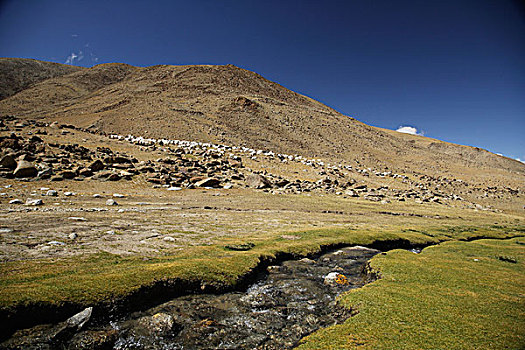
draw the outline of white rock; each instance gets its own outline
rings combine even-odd
[[[124,198],[125,196],[125,195],[117,193],[114,193],[113,196],[115,198]]]
[[[324,284],[327,285],[334,286],[343,285],[348,283],[346,277],[343,275],[337,272],[332,272],[325,276],[324,279]]]
[[[66,192],[65,191],[64,196],[72,196],[75,194],[72,192]]]
[[[94,194],[93,197],[96,198],[100,198],[103,197],[99,194]]]
[[[165,241],[174,242],[175,240],[173,237],[167,236],[162,239]]]
[[[55,190],[49,190],[46,192],[46,196],[58,196],[58,192]]]
[[[166,189],[169,191],[179,191],[183,189],[180,187],[170,187]]]
[[[38,206],[43,204],[43,201],[40,199],[28,199],[25,204],[25,205]]]
[[[117,206],[118,204],[115,200],[111,199],[109,199],[106,201],[106,205],[111,206]]]
[[[10,201],[9,200],[9,204],[23,204],[23,202],[19,199],[14,199]]]
[[[69,217],[69,220],[80,221],[87,221],[87,219],[83,217]]]

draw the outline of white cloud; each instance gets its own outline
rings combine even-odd
[[[65,64],[74,64],[75,59],[79,56],[76,53],[72,52],[67,58],[65,62]]]
[[[410,134],[415,135],[422,135],[425,133],[417,131],[417,128],[410,126],[400,126],[396,131],[398,132]]]

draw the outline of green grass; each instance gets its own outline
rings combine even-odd
[[[42,303],[57,305],[67,302],[71,302],[87,305],[123,296],[136,290],[142,286],[150,285],[160,280],[166,280],[175,278],[224,285],[233,285],[238,282],[239,277],[247,273],[257,265],[262,257],[272,257],[281,252],[302,255],[319,251],[322,245],[345,243],[349,244],[366,245],[378,241],[404,239],[416,244],[436,243],[440,240],[449,240],[448,234],[443,232],[443,227],[430,228],[426,227],[424,232],[429,234],[421,234],[418,230],[408,231],[398,228],[379,230],[345,228],[310,230],[286,233],[302,237],[296,240],[284,240],[279,233],[238,237],[225,237],[214,245],[189,247],[177,252],[163,252],[163,255],[151,256],[146,259],[142,256],[125,257],[106,253],[93,254],[61,259],[48,259],[7,262],[0,265],[0,307],[7,309],[23,305]],[[456,238],[489,237],[499,238],[512,237],[522,233],[510,228],[492,228],[487,226],[482,228],[462,228],[461,233],[456,233]],[[254,247],[247,251],[233,251],[225,249],[225,245],[239,245],[247,242],[254,242]]]
[[[523,349],[525,344],[525,247],[521,243],[522,237],[509,240],[481,240],[473,242],[448,242],[424,249],[419,255],[403,250],[396,250],[373,258],[370,264],[372,269],[380,273],[382,278],[360,289],[354,290],[340,297],[340,303],[355,310],[359,313],[342,324],[321,330],[304,339],[299,349],[469,349]],[[502,260],[498,257],[511,257],[515,262]]]

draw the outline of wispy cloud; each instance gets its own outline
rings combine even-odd
[[[71,52],[69,56],[68,55],[64,63],[67,64],[74,65],[79,63],[82,61],[87,61],[93,64],[97,64],[99,60],[99,58],[93,51],[89,44],[86,44],[83,48],[77,51],[75,51]]]
[[[424,133],[422,131],[418,131],[417,128],[416,128],[412,126],[400,126],[396,131],[398,132],[410,134],[415,135],[424,135]]]
[[[75,61],[78,57],[78,55],[76,53],[72,52],[67,58],[65,62],[65,64],[69,64],[73,65]]]

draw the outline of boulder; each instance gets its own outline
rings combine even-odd
[[[23,160],[20,160],[17,165],[16,169],[14,171],[14,176],[17,178],[26,178],[35,177],[38,175],[38,171],[36,167],[31,163],[27,161]]]
[[[76,177],[76,173],[73,171],[67,170],[60,172],[60,176],[65,179],[74,179]]]
[[[104,164],[101,160],[97,159],[90,165],[89,164],[89,169],[94,172],[96,172],[104,169]]]
[[[261,175],[257,174],[251,174],[247,176],[245,181],[248,186],[252,188],[261,189],[271,187],[271,183],[268,179]]]
[[[204,187],[219,188],[221,187],[220,182],[221,181],[215,178],[206,178],[195,183],[195,186],[198,187]]]
[[[0,161],[0,167],[7,168],[13,170],[17,167],[17,163],[13,155],[5,155]]]

